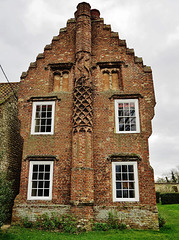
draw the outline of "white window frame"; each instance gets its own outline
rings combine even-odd
[[[138,175],[137,162],[112,162],[112,173],[113,189],[113,201],[116,202],[121,202],[125,201],[125,202],[129,201],[127,202],[133,201],[131,202],[135,201],[139,201],[139,190]],[[116,193],[116,165],[133,165],[134,169],[134,181],[135,197],[133,198],[117,198]]]
[[[122,134],[131,133],[138,133],[140,132],[140,128],[139,113],[139,106],[138,99],[119,99],[115,100],[115,132],[118,133]],[[136,130],[134,131],[121,131],[119,130],[119,126],[118,105],[120,103],[134,103],[135,105],[136,122]]]
[[[44,102],[33,102],[32,118],[31,125],[31,134],[34,135],[53,135],[54,133],[54,120],[55,106],[55,102],[51,101],[48,101]],[[39,105],[51,105],[52,107],[52,115],[51,130],[50,132],[35,132],[36,122],[35,118],[36,114],[36,106]]]
[[[29,174],[28,187],[27,200],[52,200],[52,193],[53,177],[53,161],[30,161],[29,166]],[[47,196],[32,196],[31,191],[32,193],[32,182],[33,170],[33,166],[37,164],[41,164],[48,165],[46,164],[50,165],[50,181],[49,192],[49,196],[45,197]]]

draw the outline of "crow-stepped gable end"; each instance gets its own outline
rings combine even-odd
[[[158,214],[156,204],[153,170],[149,162],[148,139],[152,132],[151,121],[154,115],[155,100],[151,68],[144,65],[142,59],[135,56],[133,49],[127,49],[125,40],[121,40],[116,32],[112,31],[110,25],[106,25],[100,16],[100,12],[96,9],[92,9],[88,3],[83,2],[78,4],[74,19],[69,19],[65,28],[60,29],[59,35],[54,37],[50,45],[46,45],[43,52],[37,56],[36,62],[30,64],[28,71],[22,74],[18,98],[19,118],[21,125],[21,135],[24,141],[22,161],[20,191],[13,208],[13,222],[18,222],[27,215],[33,221],[36,215],[55,212],[60,215],[65,213],[74,214],[80,219],[99,221],[106,221],[109,212],[115,212],[121,221],[132,228],[147,229],[158,229]]]

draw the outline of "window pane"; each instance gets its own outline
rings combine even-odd
[[[49,181],[45,181],[45,184],[44,188],[49,188],[50,184],[50,182]]]
[[[46,132],[51,132],[51,126],[47,126],[46,128]]]
[[[37,181],[33,181],[32,184],[32,188],[37,188]]]
[[[128,170],[129,172],[133,172],[134,171],[133,166],[134,165],[128,165]]]
[[[44,169],[44,165],[39,165],[39,171],[42,171],[43,173]]]
[[[123,190],[123,198],[128,198],[128,190]]]
[[[49,180],[50,178],[50,173],[45,173],[45,180]]]
[[[37,172],[38,170],[38,165],[33,165],[33,172]]]
[[[122,191],[121,190],[117,190],[116,193],[116,197],[118,198],[122,198]]]
[[[52,105],[48,105],[47,107],[47,111],[50,112],[52,111]]]
[[[41,131],[39,132],[45,132],[45,126],[41,126]]]
[[[44,126],[46,125],[46,119],[42,119],[41,121],[41,125]]]
[[[129,189],[134,189],[134,182],[129,182]]]
[[[125,125],[125,131],[130,131],[130,126],[129,125]]]
[[[38,111],[36,111],[36,118],[40,118],[40,112]]]
[[[136,124],[136,119],[134,118],[130,118],[130,123],[132,124]]]
[[[119,116],[123,116],[124,114],[123,115],[123,110],[119,110],[118,112]]]
[[[37,189],[32,189],[31,196],[37,196]]]
[[[128,182],[123,182],[123,189],[128,189]]]
[[[39,112],[40,112],[40,105],[37,105],[36,107],[36,111]]]
[[[38,189],[38,196],[43,196],[43,189]]]
[[[121,165],[116,165],[116,172],[121,172]]]
[[[39,181],[38,188],[43,188],[43,181]]]
[[[124,126],[125,125],[121,124],[119,126],[119,131],[124,131]]]
[[[124,116],[129,116],[129,110],[124,110]]]
[[[32,178],[33,180],[37,179],[37,173],[33,173]]]
[[[46,112],[47,106],[46,105],[42,105],[42,112]]]
[[[122,187],[122,186],[121,182],[116,182],[116,189],[121,189]]]
[[[119,103],[118,106],[118,107],[120,110],[123,109],[123,103]]]
[[[51,119],[47,119],[47,125],[50,125],[51,127]]]
[[[122,180],[127,180],[128,178],[127,173],[122,173]]]
[[[129,103],[124,103],[124,109],[129,109]]]
[[[135,109],[135,104],[136,103],[132,102],[130,104],[130,109]]]
[[[131,198],[135,198],[135,191],[133,190],[129,190],[129,197]]]
[[[124,124],[124,118],[122,117],[123,118],[119,118],[119,124]]]
[[[129,180],[134,180],[134,174],[133,173],[129,173]]]
[[[118,173],[116,175],[116,180],[121,180],[121,175],[122,174]]]
[[[52,116],[52,112],[47,112],[47,118],[51,118]]]
[[[122,172],[127,172],[127,165],[122,165]]]
[[[45,189],[44,191],[44,195],[45,197],[49,196],[49,189]]]
[[[131,125],[131,131],[136,131],[136,125]]]
[[[36,119],[36,125],[40,125],[41,122],[40,119]]]
[[[135,110],[130,110],[130,116],[135,116]]]
[[[47,116],[46,112],[42,112],[41,114],[41,118],[46,118],[46,114]]]
[[[40,126],[35,126],[35,132],[40,132]]]
[[[50,165],[45,165],[45,172],[49,172],[50,170]]]
[[[39,173],[39,179],[42,180],[43,180],[44,173]]]

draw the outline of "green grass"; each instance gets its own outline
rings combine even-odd
[[[28,229],[22,228],[16,226],[12,227],[6,232],[0,232],[0,240],[58,240],[76,240],[74,239],[83,240],[96,240],[94,239],[101,240],[137,240],[143,239],[147,240],[149,239],[164,240],[168,239],[175,240],[179,240],[179,204],[167,205],[162,205],[158,204],[158,208],[161,215],[165,218],[167,222],[165,226],[158,231],[146,230],[129,230],[117,231],[113,230],[105,232],[95,232],[83,233],[78,235],[74,235],[65,233],[58,233],[35,230]]]

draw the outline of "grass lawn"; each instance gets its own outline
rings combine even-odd
[[[68,234],[64,233],[58,233],[27,229],[14,226],[10,228],[7,232],[0,232],[0,240],[42,240],[76,240],[74,239],[83,240],[120,240],[147,239],[145,240],[152,239],[163,240],[168,239],[175,240],[179,240],[179,204],[167,205],[162,205],[158,205],[159,212],[167,221],[166,225],[158,231],[146,230],[127,230],[119,231],[113,230],[105,232],[94,232],[84,233],[77,235]]]

